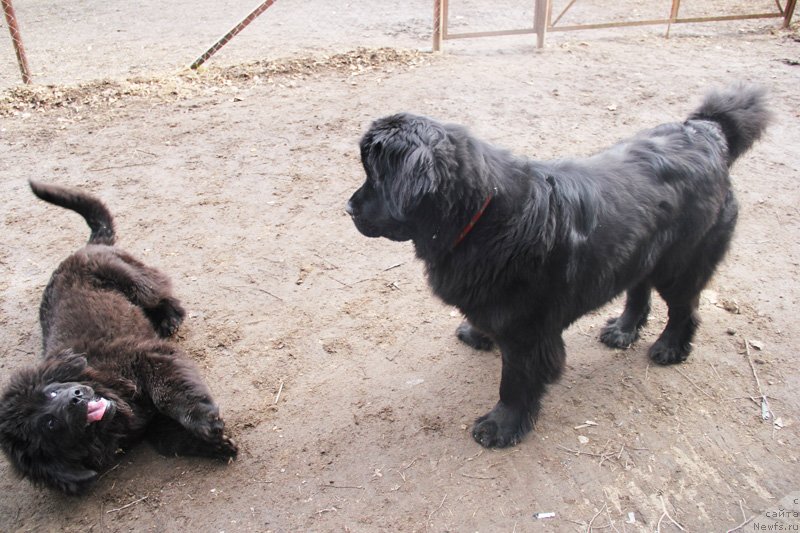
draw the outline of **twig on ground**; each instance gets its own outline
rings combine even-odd
[[[270,296],[282,302],[285,301],[280,297],[278,296],[265,289],[258,287],[257,290]]]
[[[149,495],[145,495],[145,496],[125,505],[121,507],[108,510],[106,513],[107,514],[120,511],[130,507],[143,501],[147,499]]]
[[[595,514],[589,522],[587,528],[587,533],[591,533],[593,525],[594,520],[606,509],[608,503],[604,503],[603,507]]]
[[[442,508],[445,501],[447,497],[446,493],[439,506],[428,515],[428,520],[429,522],[432,517],[435,513],[436,513]]]
[[[761,384],[751,357],[750,344],[746,338],[744,339],[746,356],[756,382],[758,392],[762,400],[762,418],[765,420],[774,419],[774,414],[770,409],[766,394],[764,394]]]
[[[282,391],[284,387],[284,382],[285,381],[281,380],[279,389],[277,393],[273,404],[276,405],[278,402],[280,398]]]
[[[667,518],[682,531],[686,531],[676,520],[671,517],[666,508],[666,505],[663,496],[660,496],[661,501],[662,505],[663,513],[659,519],[657,526],[657,532],[660,533],[660,529],[662,520],[666,517]]]
[[[727,533],[732,533],[737,531],[741,529],[751,521],[755,518],[756,515],[754,515],[749,518],[747,518],[743,505],[742,500],[739,500],[739,504],[742,515],[743,521],[737,526],[731,529],[727,530]]]
[[[737,526],[727,531],[726,533],[732,533],[737,531],[741,529],[754,519],[756,515],[751,516],[753,517],[748,518],[741,523]]]
[[[382,270],[385,272],[401,266],[404,264],[405,264],[405,262],[401,262],[392,265]]]
[[[681,375],[692,385],[699,391],[709,398],[716,401],[716,399],[709,393],[694,382],[683,372],[678,368],[674,369]]]
[[[474,479],[489,480],[495,479],[498,477],[496,476],[482,476],[464,473],[460,473],[461,476],[468,478]]]

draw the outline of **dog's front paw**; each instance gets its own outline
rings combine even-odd
[[[148,310],[148,314],[159,336],[163,338],[169,337],[175,334],[185,318],[186,312],[179,302],[173,298],[169,298],[161,301],[158,307]]]
[[[208,402],[198,402],[194,407],[191,412],[187,414],[182,422],[184,427],[203,440],[211,442],[222,438],[224,426],[224,421],[220,418],[218,408],[215,404]]]
[[[624,329],[621,323],[621,317],[609,319],[601,331],[600,340],[607,346],[612,348],[627,349],[639,338],[639,332],[638,328]]]
[[[458,327],[456,331],[457,338],[466,344],[478,350],[487,351],[492,349],[495,343],[487,336],[476,329],[467,321],[463,321]]]
[[[476,420],[472,430],[472,436],[481,445],[488,448],[501,448],[516,445],[531,428],[530,416],[522,410],[507,406],[499,401],[490,412]]]
[[[216,444],[214,452],[216,458],[225,461],[233,461],[238,456],[238,447],[234,440],[223,434],[220,439]]]
[[[691,350],[691,344],[685,344],[671,342],[660,338],[650,347],[648,354],[651,359],[656,363],[663,365],[676,364],[681,363],[687,359]]]

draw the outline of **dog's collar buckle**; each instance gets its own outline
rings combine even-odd
[[[487,197],[481,207],[461,232],[453,244],[452,249],[456,248],[469,233],[483,215],[491,201],[497,192],[496,186],[493,191]]]

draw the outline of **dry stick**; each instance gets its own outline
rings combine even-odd
[[[682,531],[686,531],[676,520],[672,518],[668,512],[662,495],[660,497],[662,505],[663,513],[658,522],[657,527],[657,532],[660,533],[660,526],[662,521],[665,516]]]
[[[745,338],[744,340],[745,344],[746,356],[756,382],[757,388],[762,400],[764,406],[765,404],[768,415],[767,419],[774,419],[774,415],[771,410],[768,402],[767,397],[764,393],[762,388],[754,365],[751,358],[750,346],[749,341]],[[763,419],[763,413],[762,416]]]
[[[428,515],[428,521],[430,521],[431,517],[437,512],[441,509],[447,497],[447,494],[445,494],[439,506]]]
[[[709,398],[716,401],[716,399],[710,394],[705,390],[700,387],[695,383],[684,373],[678,368],[674,369],[680,374],[691,384],[698,390]]]
[[[278,391],[274,401],[274,405],[276,405],[278,402],[280,398],[284,386],[284,382],[282,379],[280,383],[279,391]]]
[[[132,506],[148,498],[148,496],[147,495],[143,497],[130,503],[118,508],[108,510],[106,513],[107,514],[114,512],[120,511]]]
[[[608,503],[604,503],[603,507],[594,515],[588,524],[587,529],[587,533],[591,533],[592,529],[592,525],[595,519],[606,509]]]
[[[401,266],[406,262],[399,262],[401,263],[397,263],[388,267],[383,270],[385,272]]]
[[[474,479],[489,480],[495,479],[498,477],[496,476],[481,476],[463,473],[460,473],[461,476],[468,478]]]
[[[727,531],[726,533],[732,533],[741,529],[742,528],[754,519],[756,515],[750,517],[734,528]]]
[[[754,519],[756,515],[751,516],[753,517],[747,518],[747,517],[743,507],[742,500],[739,500],[739,504],[742,515],[744,521],[737,526],[729,530],[725,533],[732,533],[742,528],[747,524]]]

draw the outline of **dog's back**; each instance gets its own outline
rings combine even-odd
[[[91,231],[87,244],[64,260],[54,271],[44,292],[40,307],[40,318],[45,356],[68,347],[83,352],[105,339],[117,339],[128,336],[139,338],[157,338],[152,322],[140,306],[131,305],[131,295],[126,294],[127,278],[136,274],[136,269],[146,268],[123,251],[113,247],[116,239],[112,214],[99,199],[82,191],[61,186],[30,181],[31,188],[35,195],[46,202],[77,212],[85,219]]]

